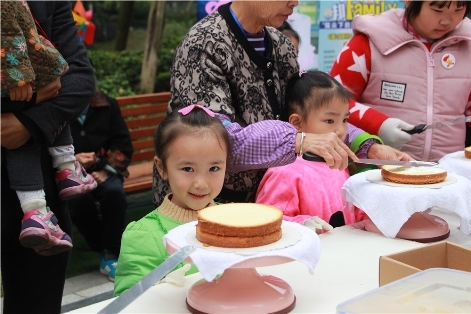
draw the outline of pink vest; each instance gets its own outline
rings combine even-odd
[[[471,92],[471,21],[467,18],[454,30],[445,37],[434,43],[430,52],[424,45],[405,30],[400,20],[403,14],[403,9],[391,9],[379,15],[356,16],[353,21],[353,33],[363,33],[369,37],[371,53],[371,71],[368,84],[359,101],[389,116],[401,119],[413,125],[428,124],[460,117],[471,114],[471,110],[468,98]],[[403,145],[401,150],[418,160],[437,161],[446,154],[464,149],[465,133],[465,123],[437,129],[430,129],[420,134],[413,135],[411,141]]]

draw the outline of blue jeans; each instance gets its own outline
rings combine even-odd
[[[103,252],[105,249],[115,255],[119,256],[122,234],[126,226],[126,215],[127,203],[121,178],[117,175],[110,175],[107,180],[97,186],[97,188],[93,191],[69,200],[68,205],[72,221],[80,232],[84,237],[89,248],[96,252]]]

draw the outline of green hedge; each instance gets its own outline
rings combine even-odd
[[[88,54],[94,66],[98,87],[100,90],[113,97],[136,94],[136,92],[140,79],[140,73],[142,64],[143,52],[129,51],[113,52],[115,51],[88,50]]]
[[[93,63],[97,80],[98,88],[102,91],[113,97],[119,96],[132,95],[139,93],[139,86],[143,55],[143,51],[121,51],[121,52],[97,50],[89,50],[88,54]],[[170,88],[170,68],[174,53],[174,49],[162,48],[158,62],[158,71],[155,81],[154,92],[168,91]]]

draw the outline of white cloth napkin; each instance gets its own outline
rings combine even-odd
[[[294,222],[283,221],[281,226],[288,225],[301,233],[301,239],[293,245],[279,249],[261,252],[251,255],[240,255],[235,253],[210,250],[202,248],[197,248],[190,256],[192,261],[197,267],[203,278],[209,282],[213,280],[217,275],[222,273],[226,269],[238,263],[254,258],[272,256],[278,256],[287,257],[301,262],[307,265],[312,275],[320,257],[320,241],[318,235],[312,230]],[[197,222],[195,221],[177,227],[171,230],[162,238],[165,246],[167,239],[177,246],[182,247],[190,244],[185,236],[196,226]]]
[[[466,158],[463,151],[459,151],[454,153],[448,154],[441,158],[439,161],[440,166],[447,170],[450,173],[454,173],[465,177],[471,181],[471,159]]]
[[[461,176],[454,174],[453,175],[457,180],[456,182],[439,188],[388,186],[371,182],[367,180],[367,176],[372,172],[381,172],[377,169],[367,171],[351,176],[345,183],[342,188],[342,195],[347,202],[356,206],[365,211],[373,222],[384,235],[391,238],[395,237],[404,223],[408,220],[413,213],[418,212],[422,212],[434,206],[454,212],[461,218],[460,223],[460,230],[465,234],[471,234],[471,181]]]

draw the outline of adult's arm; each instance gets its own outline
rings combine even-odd
[[[292,163],[296,158],[296,152],[300,152],[301,142],[301,136],[291,124],[277,120],[268,120],[262,121],[243,127],[237,123],[231,123],[228,117],[219,113],[218,118],[223,122],[229,134],[231,142],[231,159],[228,168],[228,172],[235,172],[253,169],[262,169],[281,166]],[[350,151],[346,145],[333,133],[327,134],[306,134],[305,138],[302,144],[304,152],[310,152],[322,156],[330,167],[334,168],[345,169],[347,166],[347,158],[348,156],[356,160],[354,153]]]
[[[29,101],[25,100],[19,101],[13,101],[8,97],[2,97],[1,100],[1,113],[17,112],[21,111],[30,106],[36,105],[36,99],[37,93],[35,92],[32,97]]]
[[[58,134],[62,131],[63,127],[80,114],[90,101],[95,91],[95,82],[92,68],[89,61],[85,47],[79,39],[71,11],[71,5],[69,1],[29,1],[28,3],[33,14],[50,40],[62,55],[69,65],[68,71],[60,78],[61,88],[57,96],[43,102],[41,106],[32,106],[21,112],[15,114],[16,118],[21,122],[35,140],[42,144],[51,145]],[[48,16],[47,12],[55,12]]]
[[[236,172],[254,169],[262,169],[281,166],[292,163],[296,159],[295,148],[295,142],[297,131],[290,123],[274,120],[268,120],[262,121],[243,127],[239,124],[230,122],[229,117],[221,114],[217,114],[218,118],[222,121],[228,132],[231,142],[231,159],[228,168],[228,172]]]

